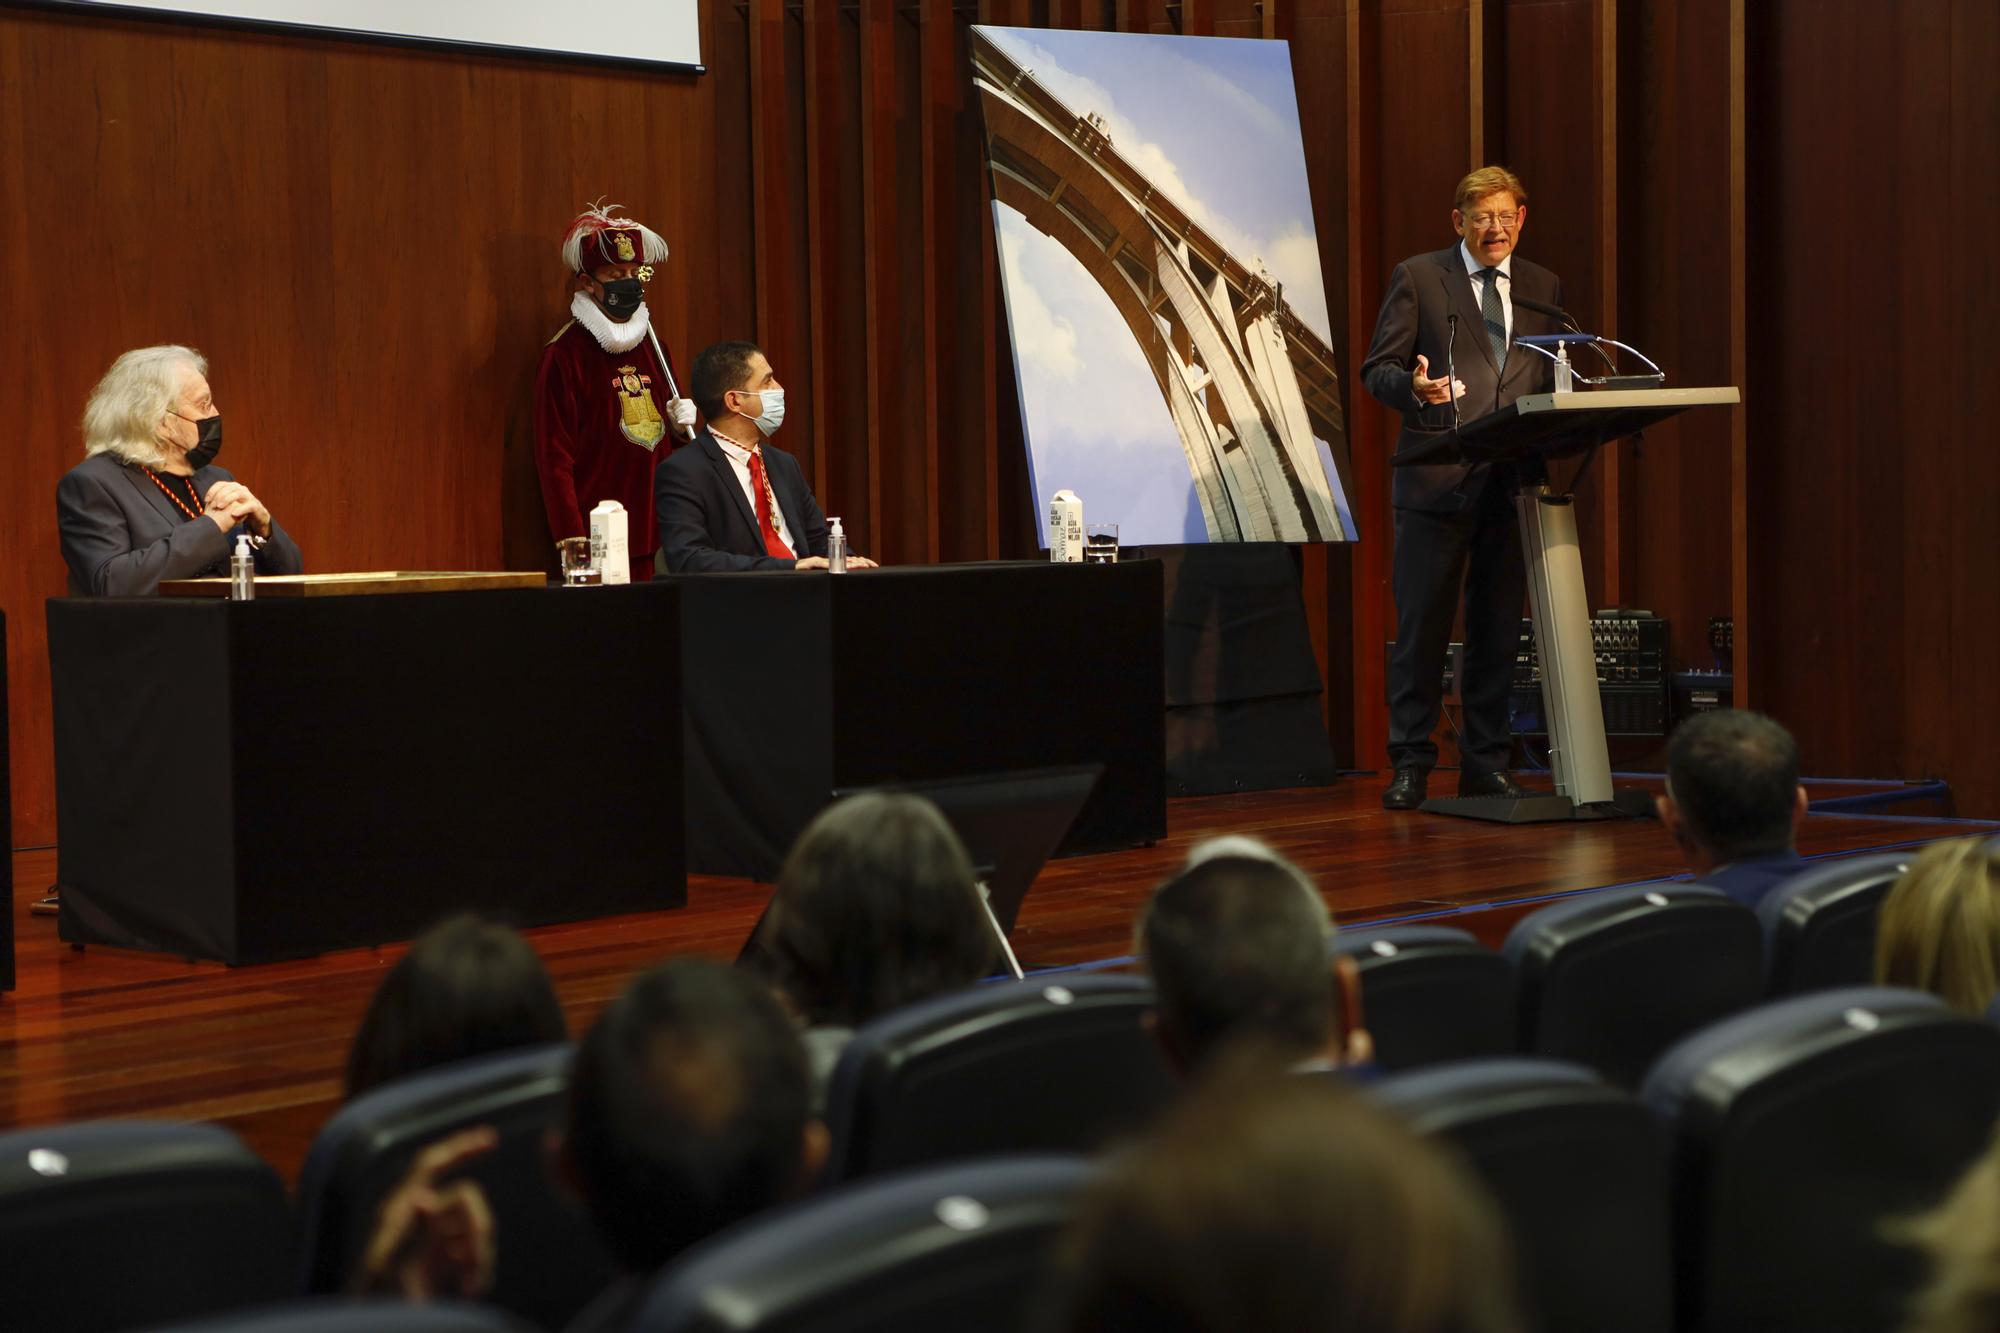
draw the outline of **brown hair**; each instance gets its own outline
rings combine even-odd
[[[1510,1257],[1496,1209],[1464,1168],[1442,1147],[1421,1139],[1392,1115],[1330,1076],[1285,1074],[1267,1052],[1255,1060],[1239,1052],[1168,1116],[1153,1139],[1112,1163],[1086,1196],[1065,1235],[1042,1323],[1046,1333],[1094,1333],[1145,1328],[1150,1333],[1220,1333],[1224,1330],[1394,1329],[1402,1333],[1511,1333],[1519,1328]]]
[[[1881,984],[1912,987],[1936,993],[1961,1012],[1981,1017],[2000,988],[2000,847],[1982,837],[1937,842],[1924,849],[1884,899],[1878,919],[1876,946],[1876,980]]]
[[[991,972],[993,950],[972,863],[962,843],[934,803],[911,794],[862,793],[827,807],[802,832],[781,869],[766,921],[769,955],[759,965],[810,1025],[856,1026],[892,1009],[973,984]]]
[[[1187,1065],[1198,1068],[1233,1039],[1248,1035],[1291,1047],[1294,1059],[1324,1050],[1339,1024],[1336,983],[1327,950],[1334,929],[1322,898],[1304,873],[1269,849],[1247,841],[1241,854],[1232,842],[1212,844],[1220,854],[1202,855],[1209,845],[1197,849],[1188,867],[1158,888],[1142,913],[1138,931],[1139,950],[1156,988],[1161,1033]]]
[[[1462,178],[1458,184],[1454,198],[1454,207],[1462,212],[1469,211],[1470,204],[1495,192],[1506,192],[1512,195],[1518,208],[1528,202],[1527,190],[1520,178],[1504,166],[1488,165],[1474,170]]]

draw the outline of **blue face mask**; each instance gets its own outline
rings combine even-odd
[[[775,433],[782,423],[785,415],[785,392],[781,387],[767,390],[759,391],[760,413],[753,418],[762,435],[767,437]]]

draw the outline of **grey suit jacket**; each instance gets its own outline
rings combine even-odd
[[[61,478],[57,488],[57,514],[62,552],[69,571],[69,593],[74,596],[130,596],[155,594],[161,581],[225,573],[237,532],[224,533],[206,518],[190,521],[142,470],[107,453],[92,455]],[[303,567],[300,551],[274,520],[270,536],[255,558],[259,574],[298,574]],[[196,471],[193,478],[196,494],[203,496],[214,482],[235,480],[230,472],[211,465]]]
[[[1429,377],[1443,379],[1450,361],[1467,389],[1459,404],[1462,422],[1474,420],[1529,394],[1553,391],[1553,366],[1546,357],[1524,348],[1509,348],[1503,375],[1495,364],[1474,282],[1465,267],[1458,244],[1407,260],[1395,269],[1361,375],[1365,386],[1380,402],[1404,415],[1396,453],[1435,443],[1438,434],[1452,429],[1452,405],[1426,406],[1411,391],[1411,374],[1419,354],[1427,356]],[[1443,464],[1393,468],[1392,503],[1399,508],[1446,512],[1459,511],[1481,492],[1492,464]],[[1516,255],[1510,266],[1513,295],[1561,307],[1561,284],[1555,274]],[[1513,334],[1561,331],[1557,320],[1515,304]],[[1448,355],[1453,313],[1458,315],[1455,349]],[[1523,482],[1541,479],[1538,466],[1522,477]]]

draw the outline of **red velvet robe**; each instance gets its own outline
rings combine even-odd
[[[534,397],[535,457],[552,540],[589,535],[588,511],[602,500],[616,500],[626,509],[633,581],[651,579],[658,540],[652,470],[680,442],[666,413],[670,394],[648,338],[626,353],[607,353],[583,326],[573,321],[545,347],[537,374]],[[652,450],[637,441],[658,434]]]

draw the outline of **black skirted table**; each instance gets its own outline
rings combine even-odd
[[[256,600],[52,599],[47,608],[53,683],[63,938],[243,964],[407,938],[453,910],[488,909],[524,926],[685,904],[678,588],[659,583],[630,588],[481,591]]]
[[[1166,833],[1162,579],[1159,561],[1143,560],[1108,566],[1055,565],[1042,561],[893,568],[840,575],[781,573],[702,575],[662,580],[681,594],[683,687],[686,711],[688,867],[698,872],[773,878],[791,841],[836,790],[1091,762],[1104,763],[1105,776],[1061,847],[1068,853],[1119,848],[1156,841]]]

